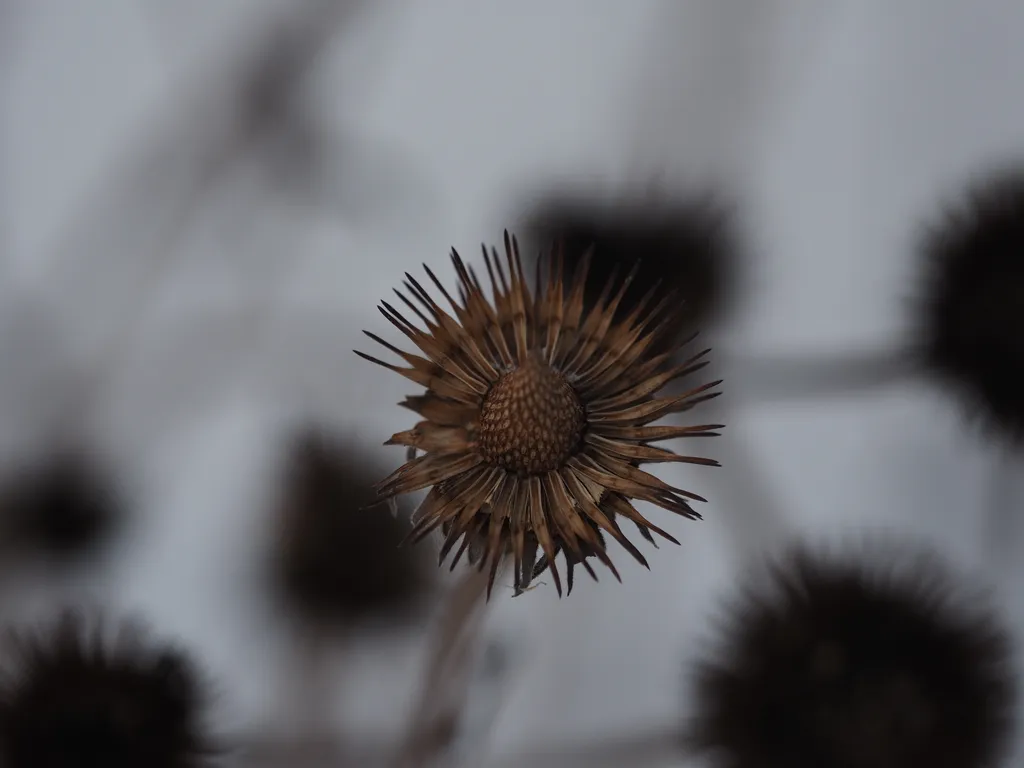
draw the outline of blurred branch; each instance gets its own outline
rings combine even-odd
[[[229,753],[227,765],[236,765],[254,768],[384,768],[395,751],[393,745],[385,741],[361,740],[346,740],[344,746],[332,734],[319,737],[307,735],[300,738],[284,738],[255,733],[245,735],[237,739],[237,748]]]
[[[643,47],[639,72],[629,83],[629,91],[623,100],[634,118],[626,127],[632,170],[643,172],[666,169],[670,175],[681,170],[689,174],[696,169],[730,177],[746,173],[763,144],[771,120],[785,109],[787,98],[806,75],[807,54],[821,39],[819,30],[828,17],[828,3],[811,7],[798,0],[762,0],[754,4],[740,0],[719,0],[715,2],[661,3],[654,16],[651,32]],[[681,156],[685,165],[665,166]]]
[[[914,371],[911,358],[903,347],[881,347],[874,350],[820,354],[808,353],[769,355],[725,354],[721,360],[721,366],[737,401],[743,404],[760,404],[790,401],[795,402],[809,398],[832,398],[865,393],[912,378]]]
[[[85,412],[96,387],[123,354],[173,261],[175,246],[193,216],[208,204],[210,191],[259,142],[280,128],[300,84],[338,30],[362,4],[351,0],[312,0],[290,4],[284,13],[276,14],[253,40],[226,46],[229,52],[206,64],[177,89],[179,94],[168,99],[170,115],[161,115],[115,166],[110,178],[88,196],[85,206],[59,238],[51,259],[51,281],[57,293],[56,307],[72,313],[71,321],[79,325],[83,310],[72,299],[83,296],[90,319],[101,317],[86,345],[94,382],[57,416],[58,425],[73,422]]]
[[[596,768],[620,768],[627,766],[661,765],[668,761],[677,762],[683,753],[679,727],[670,725],[646,729],[638,728],[635,732],[600,736],[592,739],[536,746],[518,753],[511,757],[488,761],[485,768]]]
[[[397,750],[393,744],[351,737],[342,738],[332,733],[313,734],[307,733],[292,737],[261,733],[243,733],[222,742],[230,759],[251,768],[331,768],[387,766],[410,768],[430,765],[444,754],[453,740],[466,696],[476,644],[482,624],[488,572],[467,567],[462,577],[452,588],[442,609],[436,633],[432,639],[419,697],[413,710],[407,737]]]
[[[631,732],[607,734],[591,739],[534,745],[510,756],[486,760],[479,764],[484,768],[596,768],[646,765],[655,761],[678,758],[682,753],[679,727],[667,724],[662,726],[639,727]],[[228,765],[243,765],[247,768],[375,768],[385,766],[394,760],[395,746],[388,740],[363,737],[346,739],[344,746],[332,735],[306,735],[299,738],[288,738],[260,733],[246,733],[237,737],[230,752]]]
[[[1014,568],[1019,560],[1019,546],[1021,530],[1018,486],[1020,460],[1018,454],[1006,447],[1002,447],[997,456],[993,458],[984,515],[982,521],[984,550],[991,566],[999,572]],[[1011,570],[1007,575],[1016,578]]]
[[[0,125],[4,125],[3,114],[7,110],[6,75],[12,54],[17,51],[16,41],[18,22],[18,15],[23,11],[18,0],[0,0]],[[7,170],[8,143],[4,134],[0,131],[0,270],[6,270],[9,257],[9,230],[8,186],[10,175]]]
[[[730,430],[739,408],[789,402],[800,404],[812,398],[834,398],[865,393],[908,379],[913,374],[910,357],[903,348],[895,347],[856,353],[834,353],[819,355],[805,353],[773,356],[720,353],[715,363],[715,377],[725,379],[725,395],[713,404],[712,420],[728,425],[716,448],[716,456],[728,470],[731,480],[722,486],[721,498],[717,505],[717,518],[731,544],[731,551],[744,561],[784,545],[792,533],[785,509],[762,462],[753,448]]]

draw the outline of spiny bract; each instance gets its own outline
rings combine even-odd
[[[714,460],[677,454],[650,444],[674,438],[716,435],[721,425],[649,426],[663,416],[687,410],[716,396],[717,380],[672,397],[654,397],[663,385],[704,368],[707,349],[676,365],[671,359],[679,345],[656,353],[651,347],[680,307],[671,294],[653,303],[653,290],[626,312],[617,311],[634,274],[616,284],[614,273],[590,311],[583,311],[589,257],[582,260],[567,286],[560,248],[552,254],[545,287],[539,261],[534,291],[527,284],[516,240],[504,233],[507,277],[497,250],[482,248],[494,299],[489,302],[474,271],[452,250],[452,260],[460,282],[458,302],[424,264],[428,276],[453,309],[450,315],[407,273],[405,287],[422,309],[398,290],[396,294],[423,325],[418,327],[384,301],[380,312],[427,356],[406,353],[368,331],[367,335],[409,363],[406,369],[357,352],[364,358],[397,372],[428,390],[400,403],[424,418],[413,429],[396,434],[387,442],[422,451],[377,486],[384,499],[430,487],[415,515],[411,537],[417,541],[439,527],[445,535],[440,561],[460,542],[451,566],[468,550],[470,561],[490,571],[488,595],[504,556],[512,554],[517,594],[547,568],[561,595],[561,577],[553,560],[560,551],[565,557],[570,592],[576,563],[595,576],[586,558],[597,557],[619,578],[605,548],[604,534],[610,535],[646,567],[646,560],[620,529],[620,519],[631,521],[652,544],[652,532],[679,543],[636,510],[630,499],[645,501],[693,520],[700,517],[689,504],[704,498],[670,485],[639,468],[644,463],[675,462],[717,466]]]

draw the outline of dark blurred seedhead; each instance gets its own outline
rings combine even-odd
[[[830,768],[982,768],[1001,764],[1015,720],[1016,680],[1011,664],[1011,637],[984,600],[966,590],[962,579],[933,554],[886,544],[839,555],[798,547],[773,565],[769,574],[757,573],[729,606],[718,642],[696,667],[694,697],[697,710],[687,733],[690,747],[717,755],[725,767]]]
[[[547,253],[552,242],[563,245],[567,274],[573,274],[575,267],[589,248],[593,252],[585,299],[591,307],[613,274],[622,280],[638,261],[640,266],[619,310],[623,317],[653,288],[656,301],[674,291],[680,311],[675,326],[666,332],[669,338],[705,327],[724,316],[736,294],[739,251],[729,207],[715,194],[668,197],[635,196],[603,201],[581,194],[562,193],[545,196],[528,211],[523,232],[527,254]]]
[[[380,468],[367,461],[356,445],[332,438],[326,431],[308,427],[293,435],[289,444],[286,469],[278,511],[279,534],[276,539],[273,571],[280,596],[291,613],[302,621],[322,625],[347,625],[361,620],[398,618],[414,607],[427,586],[427,575],[418,549],[399,546],[410,529],[409,509],[400,509],[397,515],[377,498],[373,483],[381,475]]]
[[[1024,281],[1024,166],[995,174],[969,187],[931,224],[920,246],[922,260],[921,285],[915,300],[916,354],[919,363],[960,397],[970,413],[991,430],[1019,444],[1024,437]]]
[[[94,553],[110,541],[116,529],[126,516],[124,499],[103,463],[82,449],[61,447],[10,470],[0,482],[0,545],[14,550],[20,556],[37,554],[56,564],[68,562]]]
[[[205,686],[188,657],[177,649],[153,643],[137,622],[114,626],[79,612],[65,611],[50,625],[29,631],[15,631],[7,636],[2,660],[4,676],[0,685],[0,764],[7,768],[78,768],[83,765],[110,768],[199,768],[216,754],[206,739],[204,720],[207,701]]]

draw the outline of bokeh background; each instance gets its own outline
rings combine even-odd
[[[559,601],[549,583],[513,600],[510,586],[495,590],[458,746],[467,766],[686,765],[669,746],[643,736],[670,731],[686,712],[684,667],[708,633],[717,604],[754,550],[794,531],[818,539],[884,530],[924,539],[995,587],[1014,627],[1024,632],[1020,524],[1013,517],[1024,496],[1018,463],[969,427],[954,403],[919,383],[899,383],[833,395],[791,396],[743,374],[752,360],[800,361],[889,350],[905,337],[920,228],[965,181],[1024,154],[1024,109],[1015,72],[1024,71],[1024,6],[1011,0],[686,0],[473,2],[197,0],[4,0],[0,24],[0,466],[13,467],[71,429],[114,469],[133,514],[114,544],[74,567],[55,569],[20,560],[5,565],[0,588],[4,619],[19,621],[46,614],[57,601],[84,601],[146,616],[159,632],[188,644],[218,684],[217,723],[228,732],[288,733],[296,718],[298,639],[268,602],[259,577],[284,437],[297,423],[316,422],[346,437],[387,471],[403,461],[402,449],[379,444],[413,422],[396,404],[412,388],[352,355],[353,347],[372,352],[362,328],[397,339],[374,306],[424,261],[446,275],[450,247],[477,260],[481,242],[498,244],[535,197],[556,186],[608,198],[649,185],[720,190],[735,199],[748,270],[742,299],[723,324],[705,333],[725,369],[724,436],[701,447],[725,466],[665,471],[709,498],[702,523],[652,516],[683,543],[646,552],[651,573],[618,555],[624,582],[579,580],[571,597]],[[400,738],[413,705],[431,624],[424,616],[398,630],[356,626],[332,657],[324,720],[373,753]],[[586,745],[619,744],[597,756]]]

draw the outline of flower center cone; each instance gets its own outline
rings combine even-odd
[[[529,356],[519,367],[507,373],[495,383],[484,399],[480,416],[478,436],[478,449],[482,457],[491,464],[520,475],[535,475],[559,469],[576,451],[586,425],[585,408],[565,376],[533,356]]]

